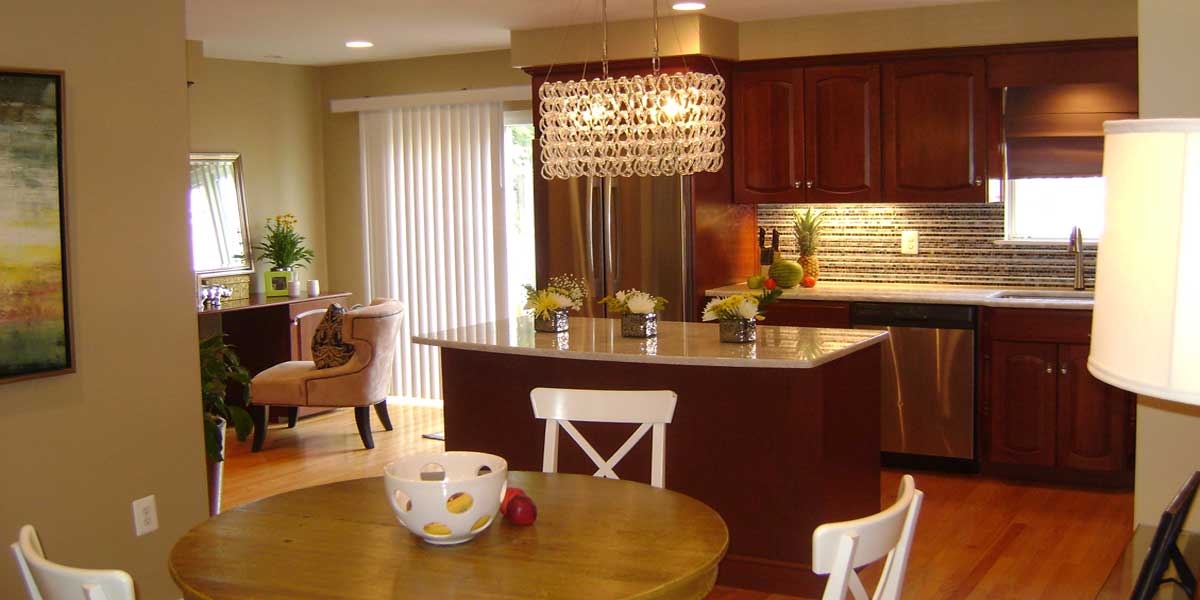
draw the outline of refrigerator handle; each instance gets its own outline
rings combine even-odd
[[[606,177],[603,186],[604,193],[603,198],[602,212],[604,221],[604,255],[603,260],[605,267],[605,287],[604,291],[607,296],[610,292],[615,293],[617,284],[615,276],[614,261],[614,237],[612,207],[613,181],[612,177]]]
[[[586,261],[587,275],[590,280],[589,283],[592,287],[593,293],[598,293],[602,282],[601,275],[596,268],[595,231],[595,212],[596,205],[594,180],[588,175],[587,182],[586,203],[584,212],[586,216],[585,235],[587,256]]]
[[[619,209],[620,205],[620,189],[610,183],[610,198],[609,203],[610,225],[607,236],[612,247],[610,258],[611,271],[612,275],[608,283],[614,293],[618,290],[622,282],[622,267],[621,258],[622,250],[621,227],[622,219]]]

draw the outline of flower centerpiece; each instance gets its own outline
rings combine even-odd
[[[705,307],[702,317],[702,321],[720,321],[720,341],[742,343],[756,340],[756,322],[765,318],[763,314],[765,307],[779,298],[782,293],[773,279],[768,278],[763,285],[763,291],[760,295],[748,294],[738,294],[710,300]]]
[[[581,309],[588,294],[587,287],[580,278],[569,275],[557,275],[548,279],[546,288],[536,289],[529,285],[524,285],[527,296],[525,309],[531,311],[534,317],[534,326],[536,331],[545,332],[562,332],[568,329],[567,311]]]
[[[263,275],[267,296],[277,296],[288,295],[288,282],[294,277],[294,269],[302,264],[308,266],[315,255],[313,251],[304,245],[305,238],[294,229],[298,219],[292,214],[282,214],[267,219],[267,232],[259,243],[252,248],[259,253],[258,258],[268,260],[272,265],[271,270]]]
[[[649,338],[657,335],[657,313],[665,308],[668,300],[636,289],[617,291],[614,295],[605,297],[600,300],[611,312],[621,315],[621,334],[625,337]]]

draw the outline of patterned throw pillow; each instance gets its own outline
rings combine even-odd
[[[354,354],[354,346],[342,341],[342,317],[349,311],[337,303],[333,303],[328,308],[325,315],[315,331],[311,346],[315,368],[322,369],[336,367],[346,364]]]

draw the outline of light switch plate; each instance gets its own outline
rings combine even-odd
[[[156,505],[156,499],[154,495],[150,495],[136,500],[132,503],[136,536],[142,536],[157,530],[158,528],[158,521]]]
[[[907,255],[916,255],[919,251],[918,232],[914,230],[906,230],[901,232],[901,253]]]

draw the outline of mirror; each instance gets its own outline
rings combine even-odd
[[[206,275],[247,273],[254,271],[250,245],[243,191],[241,158],[239,153],[191,153],[190,158],[190,184],[189,197],[194,273]]]

